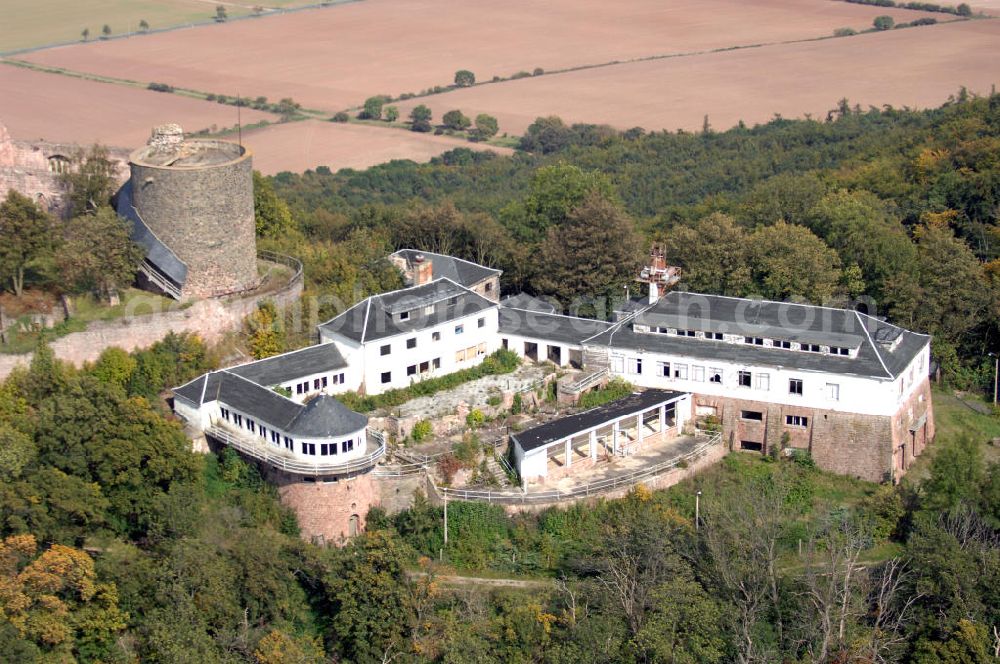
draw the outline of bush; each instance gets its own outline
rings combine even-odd
[[[843,37],[856,35],[857,33],[854,29],[847,27],[842,28],[834,29],[833,35],[836,37]]]
[[[475,81],[475,77],[474,73],[468,70],[460,70],[455,73],[454,80],[454,84],[459,87],[468,87],[474,85]]]
[[[465,435],[461,442],[455,444],[452,449],[452,455],[461,463],[463,467],[472,468],[478,464],[481,450],[481,446],[479,438],[475,434],[470,432]]]
[[[532,75],[528,72],[523,70],[516,73],[511,76],[511,80],[515,80],[529,77]]]
[[[415,442],[419,442],[429,437],[432,433],[432,425],[430,421],[425,419],[416,423],[411,430],[410,435],[411,439]]]
[[[523,400],[520,393],[516,393],[513,398],[511,409],[511,413],[516,415],[522,413],[524,408],[523,405]]]
[[[883,31],[891,29],[894,25],[894,20],[891,16],[885,15],[874,18],[873,25],[876,31]]]
[[[442,120],[444,126],[450,129],[461,131],[471,127],[471,120],[459,110],[455,109],[447,112],[443,115]]]
[[[532,75],[533,76],[539,76],[544,74],[544,69],[540,67],[538,67],[533,70]]]
[[[432,111],[426,105],[421,104],[411,110],[410,114],[411,126],[411,131],[427,133],[432,130],[431,122],[432,116]]]
[[[633,393],[635,388],[632,384],[620,378],[614,378],[603,388],[591,391],[581,395],[578,404],[581,408],[589,409],[621,399]]]
[[[485,423],[486,419],[484,413],[478,409],[473,409],[467,414],[466,423],[470,428],[475,429],[482,427]]]
[[[172,93],[175,91],[174,87],[168,84],[162,83],[150,82],[147,87],[149,90],[168,93]],[[207,100],[212,101],[212,98]]]
[[[344,123],[348,122],[350,118],[347,112],[342,111],[335,114],[331,119],[332,122]]]

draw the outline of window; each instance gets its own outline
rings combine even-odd
[[[342,384],[345,382],[345,373],[333,374],[333,385]]]
[[[850,349],[845,347],[841,347],[831,346],[830,349],[830,353],[835,355],[848,356],[850,355]]]
[[[267,432],[266,428],[262,425],[260,426],[259,427],[259,432],[260,436],[266,440],[267,438]]]
[[[752,383],[752,375],[750,371],[738,371],[738,386],[743,387],[750,388]]]
[[[402,312],[401,312],[399,317],[401,321],[403,321],[408,320],[410,316],[410,312],[406,311]]]
[[[672,374],[671,371],[671,366],[669,362],[659,362],[660,368],[660,372],[663,377],[670,378]]]
[[[709,382],[721,384],[722,382],[723,371],[719,368],[711,368],[709,371]]]
[[[808,417],[804,416],[792,415],[786,415],[785,418],[786,425],[790,426],[799,427],[803,427],[803,428],[808,426]]]
[[[271,439],[272,443],[279,445],[280,445],[281,441],[281,439],[280,435],[276,432],[272,430],[271,433]]]
[[[705,338],[713,340],[724,340],[724,335],[719,332],[705,332]]]
[[[315,390],[319,390],[321,386],[322,382],[319,378],[313,380],[313,389]]]
[[[223,418],[228,421],[230,420],[230,412],[229,410],[225,408],[221,408],[221,413]]]
[[[292,438],[285,436],[284,439],[285,447],[289,450],[293,450],[294,446],[294,442]]]
[[[621,356],[611,356],[611,364],[612,372],[620,374],[624,372],[624,358]]]
[[[304,383],[300,383],[296,385],[296,394],[301,395],[305,391],[304,388]]]
[[[791,342],[784,340],[780,340],[774,339],[771,346],[786,349],[791,349]]]
[[[486,282],[484,286],[485,293],[486,292],[491,292],[493,289],[493,283],[491,282]]]
[[[302,453],[308,455],[316,455],[316,448],[314,443],[302,443]]]
[[[760,373],[756,375],[756,389],[766,391],[770,390],[769,383],[769,374],[764,373]]]
[[[826,385],[827,399],[835,401],[839,401],[839,384],[827,383]]]
[[[419,364],[419,371],[421,374],[425,373],[429,371],[429,362],[425,361]]]
[[[821,352],[821,347],[816,344],[807,344],[803,343],[801,346],[801,350],[809,352],[817,352],[815,353]]]
[[[764,338],[745,336],[744,341],[745,343],[754,345],[763,346],[764,344]]]
[[[759,411],[741,410],[741,419],[745,420],[761,422],[763,421],[763,413]]]
[[[763,449],[763,443],[756,441],[740,440],[740,450],[761,452]]]
[[[454,327],[454,332],[456,335],[460,335],[464,333],[464,325],[458,325]]]
[[[484,317],[477,319],[477,328],[481,328],[485,327],[485,317]]]
[[[324,388],[328,387],[328,377],[325,376],[321,378],[321,384],[322,388]]]
[[[407,376],[411,376],[416,374],[417,372],[417,365],[411,365],[407,367],[406,374]]]
[[[432,333],[432,341],[439,341],[441,337],[441,335],[440,331],[435,331],[433,332]]]
[[[796,379],[792,378],[794,379],[789,379],[789,394],[798,395],[803,395],[803,381],[800,379]]]
[[[237,425],[238,426],[242,426],[243,422],[243,420],[242,416],[237,414],[238,415],[234,415],[234,420]]]
[[[642,358],[634,358],[629,360],[629,372],[633,374],[642,374]]]
[[[387,345],[382,345],[380,348],[380,355],[382,356],[386,356],[390,355],[391,351],[391,344],[385,344]]]
[[[699,382],[703,382],[705,379],[705,368],[702,366],[693,365],[691,368],[692,371],[691,380]]]
[[[251,433],[255,432],[255,423],[252,419],[251,421],[248,417],[247,422],[247,427]]]
[[[406,340],[406,348],[411,349],[416,347],[417,345],[417,341],[415,337]]]
[[[682,380],[686,380],[688,376],[688,366],[685,364],[676,364],[674,367],[674,377]]]
[[[432,368],[435,369],[439,369],[441,366],[441,362],[440,358],[434,358],[432,361]]]
[[[320,448],[320,452],[321,456],[325,456],[336,455],[338,452],[338,448],[336,443],[331,443],[327,444],[321,444]]]
[[[381,375],[381,382],[382,384],[386,384],[391,382],[391,372],[382,372]]]
[[[342,442],[341,451],[346,453],[352,451],[354,448],[354,440],[350,439]]]

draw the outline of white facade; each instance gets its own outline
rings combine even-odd
[[[359,343],[341,334],[321,329],[321,339],[335,344],[349,364],[351,380],[346,384],[349,389],[363,389],[366,394],[378,394],[393,389],[404,388],[423,379],[447,374],[479,364],[485,356],[501,347],[498,332],[498,309],[493,307],[418,330]]]
[[[793,367],[744,364],[644,351],[610,350],[610,372],[638,386],[669,389],[734,399],[760,401],[785,405],[872,415],[892,416],[912,393],[926,374],[930,349],[929,342],[897,380],[864,376],[797,369]],[[794,363],[796,351],[789,351],[789,365]]]

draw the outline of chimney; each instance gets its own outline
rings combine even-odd
[[[413,258],[414,266],[414,285],[417,286],[429,283],[433,278],[432,261],[421,254],[419,254]]]

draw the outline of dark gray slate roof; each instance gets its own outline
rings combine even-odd
[[[366,342],[417,331],[445,322],[487,310],[498,305],[449,279],[439,279],[426,284],[370,297],[327,322],[320,325],[322,331],[339,334],[358,342]],[[399,313],[407,310],[411,313],[407,320],[399,320]],[[425,313],[424,308],[433,306],[432,313]]]
[[[391,255],[404,259],[411,268],[414,264],[414,257],[421,255],[432,263],[432,279],[446,278],[466,287],[470,287],[489,277],[501,275],[501,271],[458,258],[441,254],[411,249],[402,249]]]
[[[231,373],[236,374],[264,386],[272,386],[309,375],[330,372],[347,367],[347,363],[334,344],[327,343],[313,346],[227,369]]]
[[[634,415],[652,408],[684,397],[687,393],[657,389],[649,389],[642,392],[635,393],[617,401],[573,415],[555,420],[531,429],[511,435],[523,451],[530,451],[628,415]]]
[[[316,437],[333,437],[353,433],[366,425],[368,418],[352,411],[329,395],[321,395],[304,405],[296,402],[236,374],[224,370],[206,374],[174,390],[174,395],[190,402],[197,406],[214,401],[219,401],[252,417],[260,422],[281,430],[293,436]]]
[[[186,280],[188,268],[186,264],[177,257],[175,253],[154,234],[140,217],[131,200],[131,181],[122,186],[117,195],[117,214],[132,223],[132,240],[146,251],[146,260],[179,287],[183,286]]]
[[[508,334],[566,344],[579,345],[585,340],[611,328],[613,324],[602,321],[555,314],[549,314],[504,306],[500,308],[499,330],[501,334]]]
[[[535,311],[543,313],[556,313],[556,306],[541,299],[540,299],[522,292],[516,295],[505,298],[500,302],[501,306],[517,309],[521,309],[531,311]]]
[[[907,331],[856,311],[789,303],[782,303],[697,294],[674,291],[667,294],[654,305],[636,316],[634,322],[651,325],[775,338],[802,342],[859,348],[856,358],[654,333],[636,333],[630,321],[588,340],[588,344],[679,355],[709,361],[715,360],[894,379],[930,341],[929,336]],[[873,341],[875,333],[898,337],[898,344],[891,350]]]

